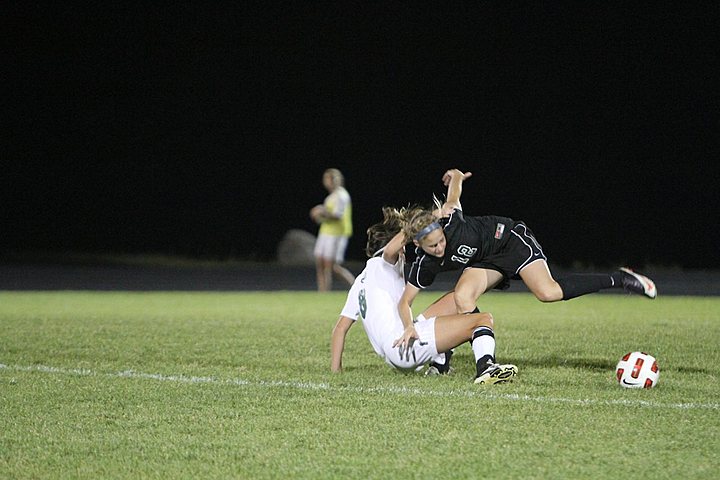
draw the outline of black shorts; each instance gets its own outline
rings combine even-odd
[[[510,232],[510,235],[506,244],[500,251],[494,254],[487,256],[478,262],[474,263],[470,268],[483,268],[497,271],[503,275],[503,280],[493,288],[503,290],[509,288],[509,280],[519,278],[518,273],[528,265],[539,260],[547,260],[541,246],[535,238],[531,230],[522,222],[517,222]]]

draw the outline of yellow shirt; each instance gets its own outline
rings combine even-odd
[[[334,218],[323,220],[318,233],[333,236],[341,236],[350,237],[352,234],[352,206],[350,196],[346,189],[342,187],[338,187],[337,189],[327,196],[324,202],[325,209],[334,217],[339,215],[341,218]]]

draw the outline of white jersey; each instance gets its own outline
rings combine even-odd
[[[401,368],[412,368],[423,363],[436,354],[434,334],[434,318],[422,325],[416,325],[422,341],[425,336],[428,342],[415,342],[416,355],[409,361],[401,360],[397,348],[391,347],[394,340],[402,336],[404,329],[398,310],[398,303],[403,293],[405,282],[403,275],[403,263],[401,259],[394,265],[387,262],[379,255],[368,260],[364,269],[357,277],[349,292],[341,314],[356,321],[361,316],[364,328],[375,352],[393,366]]]

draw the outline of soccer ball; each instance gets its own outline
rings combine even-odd
[[[633,352],[625,354],[618,363],[616,369],[616,376],[619,383],[622,387],[629,388],[652,388],[657,384],[659,377],[659,368],[656,360],[653,356],[643,352]]]

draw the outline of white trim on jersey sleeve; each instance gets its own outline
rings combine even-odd
[[[457,208],[454,208],[452,213],[448,216],[448,219],[443,228],[444,231],[451,223],[455,216],[456,211],[458,211],[462,213],[462,210]]]
[[[422,257],[419,258],[417,262],[417,267],[415,277],[415,282],[418,288],[423,289],[427,288],[429,285],[425,286],[420,284],[419,274],[421,270],[422,266],[422,262],[426,259],[427,254],[423,254]]]

